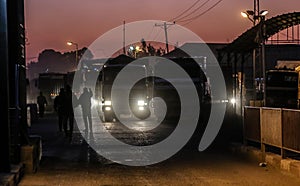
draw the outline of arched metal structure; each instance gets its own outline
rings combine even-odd
[[[229,52],[235,52],[239,53],[248,52],[259,46],[259,42],[257,42],[257,38],[259,37],[259,33],[261,25],[262,24],[258,24],[245,32],[236,39],[234,41],[224,48],[224,51]],[[294,12],[292,13],[282,14],[264,21],[265,29],[265,38],[268,38],[277,33],[283,30],[296,25],[300,24],[300,12]]]

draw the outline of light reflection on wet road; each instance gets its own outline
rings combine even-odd
[[[43,144],[43,157],[38,172],[34,174],[26,174],[19,185],[22,186],[59,185],[63,186],[76,185],[80,186],[91,185],[221,185],[281,185],[296,186],[300,185],[300,179],[278,170],[272,167],[259,167],[257,163],[249,162],[217,148],[200,153],[195,151],[191,148],[186,148],[168,160],[154,165],[138,167],[131,167],[114,163],[97,154],[86,142],[77,128],[75,131],[71,144],[63,133],[57,132],[57,123],[55,115],[48,115],[31,126],[30,133],[42,135]],[[135,141],[136,144],[142,145],[153,142],[160,133],[147,131],[140,133],[125,133],[118,123],[106,123],[104,127],[112,133],[122,141]],[[101,133],[94,127],[94,135],[87,134],[88,141],[106,140],[101,137]],[[165,131],[172,129],[172,125],[165,125]],[[146,123],[139,123],[139,127],[145,127]],[[129,159],[126,161],[133,161]]]

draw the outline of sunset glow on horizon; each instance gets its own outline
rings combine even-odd
[[[53,49],[62,52],[74,51],[75,47],[66,45],[66,41],[73,41],[78,43],[79,48],[87,47],[100,36],[110,30],[123,24],[123,21],[130,22],[146,20],[157,20],[168,21],[179,16],[179,22],[175,18],[176,23],[189,29],[195,33],[206,42],[210,42],[227,43],[232,41],[252,26],[251,22],[241,16],[240,11],[253,10],[253,0],[242,1],[240,0],[223,0],[213,8],[205,13],[203,13],[219,1],[217,0],[211,0],[204,6],[190,15],[186,19],[194,17],[202,13],[204,14],[194,19],[190,22],[180,22],[180,14],[196,2],[195,0],[178,1],[170,0],[160,1],[156,0],[148,1],[127,0],[125,1],[117,0],[113,1],[95,0],[53,0],[49,1],[41,0],[25,0],[25,18],[26,36],[28,39],[28,44],[26,47],[27,62],[32,61],[37,61],[38,54],[45,49]],[[260,0],[260,8],[270,10],[266,18],[270,18],[280,14],[299,11],[300,5],[299,0],[289,0],[284,2],[280,0]],[[164,38],[164,32],[162,28],[153,26],[153,29],[149,29],[144,33],[144,37],[149,39]],[[172,25],[167,31],[172,35]],[[198,6],[204,4],[205,0],[199,2]],[[198,7],[196,6],[189,11],[192,12]],[[125,35],[131,35],[127,31]],[[173,46],[177,43],[171,43]]]

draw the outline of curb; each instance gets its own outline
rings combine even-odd
[[[282,159],[281,156],[273,153],[267,152],[265,158],[265,163],[266,163],[274,167],[288,172],[300,178],[300,161],[288,158],[286,159]],[[246,158],[247,159],[254,162],[258,163],[262,163],[262,154],[261,150],[254,147],[247,146],[239,144],[232,144],[230,150],[233,154],[236,154]]]
[[[18,164],[20,165],[11,165],[11,172],[9,173],[0,173],[0,185],[3,186],[17,186],[24,174],[24,165],[22,164]]]

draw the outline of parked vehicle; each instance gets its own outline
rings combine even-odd
[[[300,87],[299,74],[300,70],[299,67],[294,70],[288,69],[284,69],[270,70],[266,72],[266,106],[271,107],[289,108],[296,109],[294,108],[299,108],[300,92]]]

